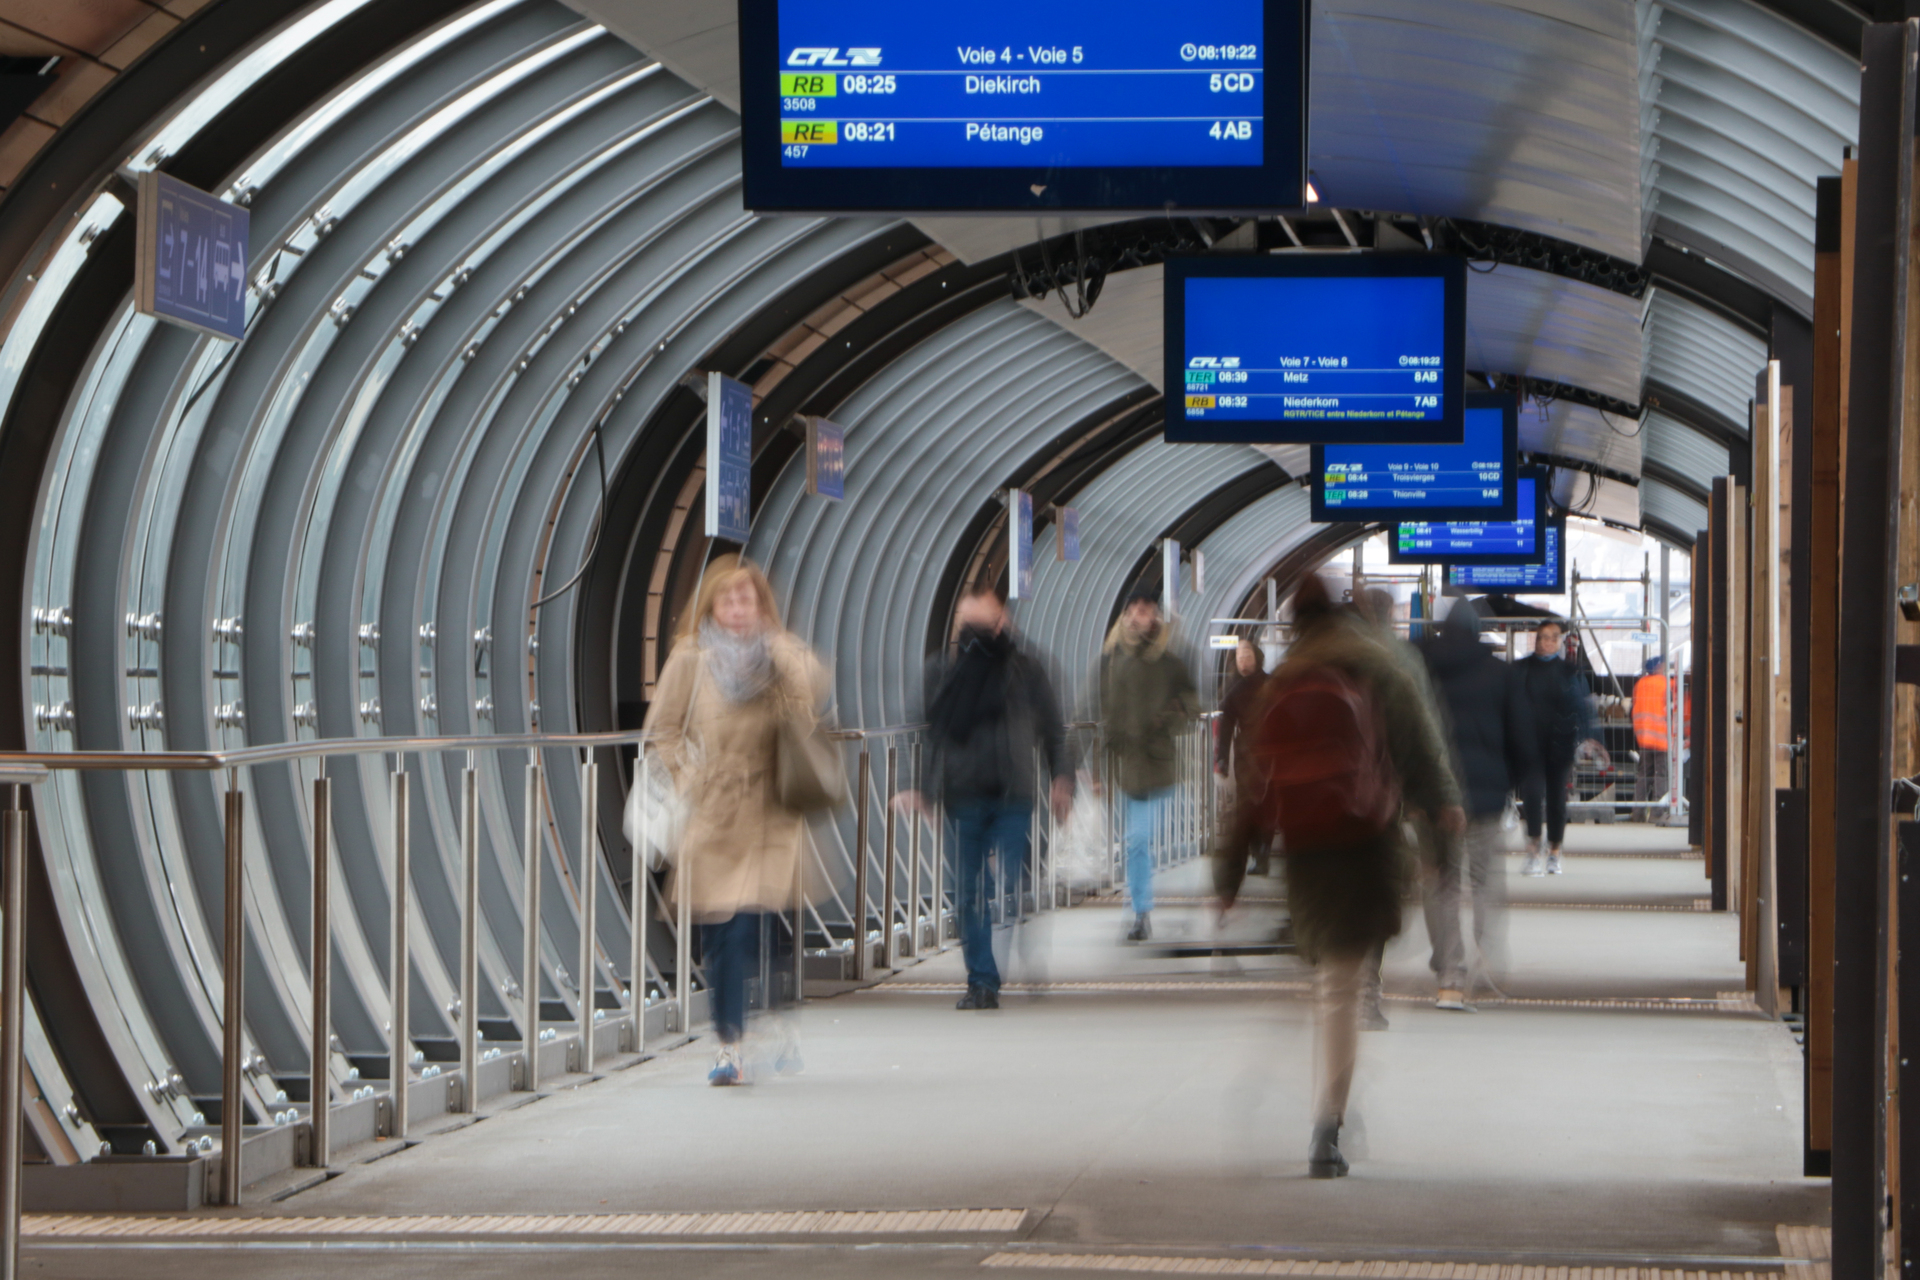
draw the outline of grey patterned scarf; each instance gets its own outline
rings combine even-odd
[[[739,636],[707,618],[700,625],[700,642],[707,656],[709,671],[720,693],[729,703],[740,704],[756,698],[770,685],[773,675],[770,628],[761,628],[749,636]]]

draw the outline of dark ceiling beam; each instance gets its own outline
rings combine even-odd
[[[1704,436],[1743,456],[1750,450],[1748,434],[1736,423],[1691,395],[1660,381],[1650,379],[1646,384],[1644,393],[1647,406],[1675,419]]]
[[[1764,339],[1771,333],[1774,305],[1786,305],[1767,290],[1705,256],[1656,235],[1648,247],[1647,265],[1659,286],[1694,301],[1714,313]]]
[[[1663,463],[1643,458],[1642,475],[1645,481],[1663,485],[1704,504],[1710,500],[1710,489],[1698,479],[1683,474]]]

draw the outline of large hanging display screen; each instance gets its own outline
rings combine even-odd
[[[1224,0],[1197,8],[1138,0],[979,0],[963,5],[902,4],[895,0],[739,0],[744,197],[748,209],[761,212],[1247,211],[1305,205],[1307,0]]]
[[[1389,561],[1396,564],[1509,565],[1541,563],[1545,553],[1541,532],[1547,524],[1547,474],[1544,469],[1531,469],[1519,475],[1516,484],[1516,515],[1512,520],[1434,521],[1405,521],[1398,524],[1389,543]]]
[[[1557,518],[1547,522],[1542,529],[1543,558],[1540,564],[1471,565],[1450,566],[1446,572],[1449,585],[1465,589],[1509,595],[1524,594],[1560,595],[1566,593],[1565,520]]]
[[[1517,404],[1510,394],[1470,393],[1466,397],[1463,442],[1456,445],[1384,445],[1316,444],[1312,447],[1312,521],[1320,522],[1363,520],[1508,520],[1516,514]]]
[[[1166,438],[1169,442],[1461,444],[1464,438],[1465,261],[1428,254],[1302,254],[1171,257],[1164,268],[1164,331]]]

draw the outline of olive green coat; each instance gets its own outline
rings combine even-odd
[[[738,705],[726,702],[706,668],[706,655],[696,638],[677,643],[660,677],[647,720],[654,748],[690,805],[688,822],[665,897],[676,906],[684,893],[694,922],[722,922],[741,912],[784,911],[794,904],[805,834],[803,817],[779,805],[774,788],[775,742],[781,717],[798,717],[810,728],[829,691],[829,679],[822,665],[799,638],[782,631],[773,638],[774,680],[760,696]]]
[[[1116,621],[1103,646],[1101,703],[1108,745],[1116,760],[1119,787],[1130,795],[1139,796],[1174,785],[1178,776],[1176,735],[1191,728],[1201,709],[1188,664],[1169,649],[1173,635],[1172,623],[1163,622],[1145,636],[1134,636],[1124,617]]]

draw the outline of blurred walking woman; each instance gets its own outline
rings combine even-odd
[[[764,914],[791,910],[798,887],[804,819],[778,803],[775,788],[776,741],[782,718],[793,717],[809,727],[827,699],[828,675],[805,643],[781,627],[770,585],[756,565],[728,555],[711,564],[660,678],[647,723],[688,807],[687,826],[677,854],[668,898],[677,908],[684,894],[697,925],[720,1052],[708,1080],[714,1085],[734,1085],[746,1078],[741,1046],[746,1017],[746,981],[758,968]],[[797,1066],[797,1045],[781,1049],[777,1070]]]

